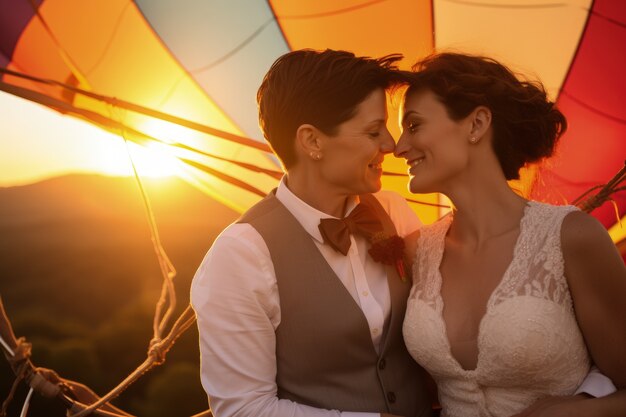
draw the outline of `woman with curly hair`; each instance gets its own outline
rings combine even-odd
[[[491,59],[445,52],[423,60],[409,76],[409,87],[404,96],[402,115],[402,133],[394,154],[407,160],[412,193],[444,193],[455,205],[451,214],[411,235],[407,245],[413,261],[414,284],[410,295],[403,330],[407,348],[416,361],[430,373],[437,383],[443,416],[495,416],[528,415],[625,415],[625,398],[623,390],[596,400],[573,395],[593,363],[620,388],[626,388],[626,302],[626,268],[602,224],[573,206],[555,206],[528,200],[515,193],[506,181],[518,178],[521,167],[550,156],[567,125],[564,115],[547,98],[541,84],[518,80],[506,67]],[[569,397],[551,408],[555,397]]]

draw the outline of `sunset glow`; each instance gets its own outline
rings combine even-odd
[[[75,118],[68,117],[37,104],[0,92],[0,124],[3,130],[2,150],[0,154],[0,186],[10,186],[30,183],[50,177],[72,173],[91,173],[116,176],[128,176],[133,174],[129,153],[135,162],[140,175],[150,177],[166,177],[182,173],[181,163],[172,156],[168,147],[157,143],[141,146],[131,143],[126,147],[123,138]]]
[[[127,145],[134,164],[140,176],[153,177],[165,177],[177,175],[181,175],[183,171],[182,163],[173,156],[169,147],[166,145],[155,142],[142,146],[131,143]],[[132,172],[128,172],[130,175]]]

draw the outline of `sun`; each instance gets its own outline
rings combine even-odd
[[[99,148],[96,153],[95,157],[98,161],[98,169],[107,175],[120,176],[134,176],[133,166],[140,177],[163,178],[176,176],[185,179],[189,176],[189,168],[179,157],[186,153],[175,145],[182,140],[189,141],[195,139],[198,135],[181,126],[160,120],[142,120],[137,123],[138,130],[147,133],[147,138],[143,138],[138,142],[106,132],[106,135],[115,139],[107,141],[108,146]]]
[[[170,149],[167,145],[156,142],[152,142],[142,146],[132,143],[128,143],[128,150],[133,163],[139,175],[143,177],[149,177],[158,178],[176,176],[181,176],[183,173],[183,163],[172,154]]]

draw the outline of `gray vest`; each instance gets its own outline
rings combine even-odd
[[[383,412],[409,417],[430,416],[431,410],[420,368],[408,354],[402,338],[402,326],[411,281],[402,282],[394,267],[386,267],[391,299],[391,318],[386,322],[379,356],[373,346],[368,323],[360,308],[316,247],[311,237],[272,192],[242,216],[239,223],[248,223],[258,231],[267,245],[275,270],[280,300],[281,321],[276,331],[276,348],[278,397],[314,407],[344,411]],[[395,227],[375,196],[363,195],[360,202],[370,205],[379,212],[387,233],[396,234]]]

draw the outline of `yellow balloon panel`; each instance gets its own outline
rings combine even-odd
[[[251,207],[263,197],[238,186],[222,180],[216,176],[193,170],[189,170],[188,174],[182,176],[187,182],[210,196],[216,200],[238,212],[242,213]],[[247,182],[254,185],[266,194],[279,184],[276,180],[268,179],[273,184],[269,187],[263,188],[263,186],[259,186],[260,180],[260,174],[248,174]]]
[[[99,109],[100,114],[109,114],[110,118],[129,128],[111,130],[130,141],[145,146],[149,149],[156,145],[171,157],[177,157],[196,168],[189,167],[183,177],[203,191],[237,211],[244,211],[277,185],[277,179],[268,175],[252,171],[220,158],[226,158],[230,160],[276,171],[276,164],[268,158],[265,152],[212,136],[196,130],[131,111],[112,107],[87,97],[78,96],[77,100],[81,108]],[[231,184],[220,176],[230,177],[232,181],[240,181],[240,186]],[[256,193],[244,189],[248,186],[260,191]],[[189,146],[196,149],[192,151],[177,144]],[[154,142],[151,138],[157,139],[159,143]],[[191,175],[194,170],[197,175]]]
[[[103,95],[117,98],[238,135],[242,134],[240,130],[191,78],[170,53],[146,21],[134,2],[127,0],[96,0],[88,2],[76,0],[46,0],[39,9],[39,17],[34,17],[21,35],[13,57],[12,67],[19,71],[45,78],[58,80]],[[180,142],[221,157],[245,162],[267,168],[278,169],[265,153],[208,135],[115,107],[81,95],[55,88],[42,88],[47,94],[70,102],[76,107],[96,112],[136,130],[168,142]],[[206,173],[201,173],[203,189],[219,200],[240,211],[250,206],[259,196]],[[203,156],[202,166],[251,184],[263,191],[267,191],[277,183],[275,179],[263,174],[252,173],[231,163]],[[41,86],[31,82],[19,81],[14,83],[30,88],[42,90]],[[129,132],[118,132],[128,136]]]
[[[609,229],[609,233],[611,237],[614,242],[623,242],[624,245],[626,245],[626,216],[624,216],[614,225]],[[626,254],[626,251],[622,251],[623,254]]]
[[[514,70],[542,81],[553,99],[555,99],[567,73],[584,29],[592,0],[572,0],[549,3],[544,0],[484,0],[479,2],[440,0],[434,0],[435,44],[437,50],[455,50],[486,55],[497,59],[508,65]]]
[[[383,189],[392,190],[404,196],[409,202],[409,204],[424,224],[428,224],[432,223],[441,217],[445,210],[436,206],[440,204],[441,196],[438,194],[412,194],[408,189],[408,176],[384,176],[382,181]]]

